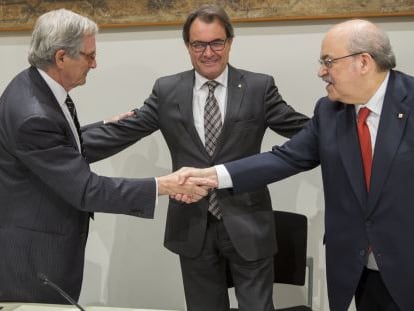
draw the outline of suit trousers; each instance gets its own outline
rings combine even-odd
[[[235,288],[235,291],[240,311],[274,311],[272,293],[273,295],[273,257],[265,258],[253,261],[247,261],[238,254],[229,237],[222,220],[219,220],[209,213],[208,220],[208,226],[205,241],[200,255],[194,258],[180,256],[180,260],[184,286],[187,307],[187,311],[229,311],[229,300],[226,273],[226,264],[228,263],[230,267]]]
[[[358,311],[400,311],[387,289],[381,277],[380,272],[364,268],[355,296],[356,307]]]

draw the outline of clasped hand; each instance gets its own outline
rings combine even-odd
[[[199,201],[208,194],[209,190],[218,186],[217,181],[217,175],[214,168],[201,169],[184,167],[179,170],[171,174],[157,178],[159,195],[167,194],[172,198],[179,201],[187,203],[193,203]]]

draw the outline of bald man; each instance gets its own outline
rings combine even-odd
[[[327,97],[321,98],[316,105],[313,118],[303,130],[282,146],[275,146],[272,151],[229,163],[215,168],[188,171],[183,177],[194,175],[218,177],[219,188],[233,187],[234,193],[249,191],[295,174],[321,165],[326,205],[325,232],[327,279],[330,310],[347,311],[354,295],[358,311],[395,310],[414,311],[414,296],[411,289],[414,278],[414,250],[411,246],[414,233],[414,117],[411,112],[414,107],[414,78],[394,70],[395,58],[387,35],[372,23],[362,20],[353,20],[335,25],[326,35],[322,43],[318,76],[326,83]],[[222,177],[227,175],[231,179],[227,182]]]

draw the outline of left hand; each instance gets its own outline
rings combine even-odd
[[[126,118],[136,115],[134,111],[127,111],[129,112],[125,112],[118,115],[114,116],[107,120],[104,120],[104,123],[115,123]]]

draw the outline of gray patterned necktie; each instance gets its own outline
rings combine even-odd
[[[209,90],[204,110],[205,143],[205,147],[208,154],[212,157],[214,153],[217,141],[221,131],[222,125],[221,115],[217,100],[214,95],[214,91],[219,83],[215,81],[207,81],[206,84]],[[209,198],[209,205],[208,209],[216,218],[221,219],[221,212],[218,204],[217,195],[215,191],[211,191]]]

